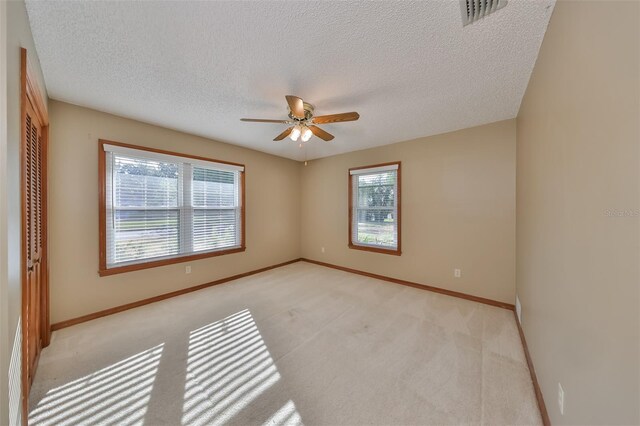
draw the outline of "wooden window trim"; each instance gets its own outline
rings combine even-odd
[[[245,232],[246,228],[245,213],[245,176],[246,166],[242,164],[164,150],[101,139],[99,139],[98,143],[99,201],[99,268],[98,272],[100,276],[106,276],[163,266],[229,254],[242,252],[246,251],[246,237]],[[239,173],[240,177],[241,203],[240,213],[241,221],[241,247],[203,253],[189,254],[175,257],[108,268],[106,256],[107,251],[106,244],[106,154],[104,150],[104,145],[111,145],[186,158],[244,167],[245,170]]]
[[[348,204],[348,247],[352,249],[399,256],[402,254],[401,247],[401,239],[402,234],[401,229],[401,161],[396,161],[394,162],[390,162],[364,166],[355,167],[348,170],[348,195],[349,199]],[[397,248],[391,249],[365,246],[354,244],[352,240],[353,216],[354,209],[353,204],[353,182],[351,171],[387,166],[391,166],[392,165],[397,165],[397,213],[398,219],[397,234]]]

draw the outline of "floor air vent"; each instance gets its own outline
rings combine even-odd
[[[463,25],[465,26],[474,22],[506,6],[508,0],[460,0],[461,6]]]

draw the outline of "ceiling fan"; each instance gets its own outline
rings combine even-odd
[[[351,112],[319,116],[314,116],[314,106],[295,96],[288,95],[284,97],[287,99],[289,114],[288,112],[289,120],[254,119],[242,118],[241,121],[249,122],[276,123],[288,124],[293,125],[274,138],[274,141],[279,141],[289,136],[294,142],[300,137],[303,142],[307,141],[314,135],[326,141],[331,141],[334,136],[315,125],[323,124],[352,121],[358,120],[359,116],[358,112]]]

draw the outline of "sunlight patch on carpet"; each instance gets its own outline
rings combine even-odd
[[[289,400],[286,404],[281,407],[272,417],[267,420],[264,424],[270,426],[299,426],[303,424],[300,414],[297,411],[295,405],[293,401]]]
[[[182,423],[193,425],[214,425],[226,423],[279,380],[280,376],[249,310],[245,309],[226,318],[190,332],[185,395]]]
[[[164,344],[160,344],[93,373],[47,391],[45,396],[30,413],[29,424],[35,425],[117,424],[122,425],[141,424],[145,415],[162,353]]]

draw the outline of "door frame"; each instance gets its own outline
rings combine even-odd
[[[40,310],[40,328],[42,335],[42,348],[48,346],[50,341],[49,295],[48,234],[48,133],[49,120],[43,94],[38,85],[36,76],[29,64],[28,56],[26,48],[21,48],[20,56],[21,70],[21,103],[21,143],[20,147],[21,167],[21,283],[22,295],[21,328],[22,337],[21,348],[22,414],[24,426],[28,424],[29,391],[31,386],[27,345],[28,322],[27,307],[29,301],[27,285],[27,262],[26,255],[27,251],[26,230],[26,146],[27,142],[25,132],[27,103],[30,103],[42,126],[42,227],[42,253],[41,268],[42,272]]]

